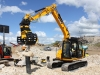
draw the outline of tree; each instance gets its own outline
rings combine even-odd
[[[60,46],[60,41],[55,41],[53,44],[53,46],[58,47]]]

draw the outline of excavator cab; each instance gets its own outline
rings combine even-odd
[[[3,46],[5,45],[0,45],[0,58],[6,58],[7,59],[11,57],[12,56],[11,47]]]
[[[4,58],[10,58],[12,54],[11,49],[11,47],[4,47],[3,50],[4,54]]]
[[[63,41],[62,48],[62,57],[60,58],[65,58],[69,59],[74,58],[81,58],[85,56],[85,53],[83,52],[85,52],[82,47],[82,44],[79,40],[78,42],[78,38],[72,37],[69,39],[67,40],[69,41]]]
[[[61,67],[61,70],[64,71],[69,71],[82,67],[87,65],[87,61],[85,61],[79,60],[85,57],[85,52],[83,48],[82,42],[78,40],[80,39],[75,37],[70,37],[72,38],[67,39],[67,42],[66,40],[64,41],[63,41],[62,45],[62,49],[57,51],[56,56],[57,57],[53,59],[53,62],[49,62],[47,65],[48,68],[53,69],[51,68]]]

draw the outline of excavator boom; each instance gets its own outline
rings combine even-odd
[[[62,31],[62,32],[64,36],[64,40],[68,39],[70,36],[69,32],[64,23],[61,17],[56,8],[56,4],[51,4],[53,5],[40,9],[35,11],[36,14],[32,16],[29,14],[27,14],[25,15],[23,21],[22,19],[21,25],[25,24],[29,25],[30,23],[31,22],[36,20],[43,16],[47,15],[51,13],[55,19],[59,26]]]

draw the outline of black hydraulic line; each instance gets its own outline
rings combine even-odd
[[[59,13],[58,16],[58,17],[63,24],[63,21]]]
[[[40,9],[35,11],[35,13],[39,12],[40,11],[45,9],[46,8],[42,8]]]
[[[55,7],[56,12],[58,13],[58,17],[61,22],[63,23],[63,21],[59,13],[58,12],[58,11]]]
[[[21,25],[30,25],[30,20],[28,19],[23,19],[20,24]]]

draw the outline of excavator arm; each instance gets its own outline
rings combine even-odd
[[[25,43],[28,44],[35,44],[37,40],[37,35],[31,32],[30,27],[29,29],[30,22],[34,21],[38,19],[43,16],[50,14],[52,14],[59,26],[62,31],[64,36],[64,40],[68,39],[70,36],[69,32],[64,23],[60,15],[57,11],[56,6],[56,4],[51,4],[53,5],[40,9],[35,11],[36,14],[32,16],[30,15],[32,14],[26,14],[22,20],[20,24],[21,33],[21,37],[18,37],[18,39],[21,39],[17,42],[23,42],[25,45]]]

